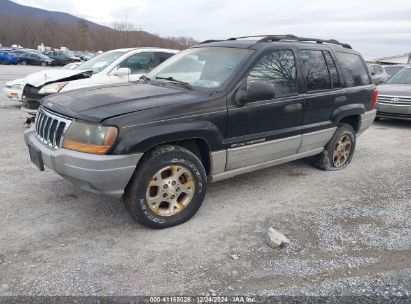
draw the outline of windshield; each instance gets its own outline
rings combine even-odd
[[[386,65],[385,70],[389,75],[393,75],[402,69],[403,69],[403,66],[387,66]]]
[[[411,68],[406,68],[404,69],[403,69],[391,77],[386,83],[387,84],[411,84]]]
[[[187,83],[192,86],[206,88],[219,88],[231,77],[236,69],[253,51],[248,49],[224,48],[220,47],[207,47],[203,48],[195,48],[186,50],[179,53],[169,59],[149,73],[147,77],[153,80],[157,78],[169,78]],[[160,81],[169,81],[164,79],[157,79]]]
[[[121,56],[127,52],[123,51],[114,51],[112,52],[106,52],[94,57],[82,64],[75,68],[77,70],[92,71],[94,75],[95,74],[100,72],[110,65],[111,64],[117,59]]]

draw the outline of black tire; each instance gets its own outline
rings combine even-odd
[[[181,224],[193,217],[200,207],[204,199],[207,188],[207,179],[205,170],[201,162],[196,155],[188,150],[178,146],[166,145],[147,153],[143,158],[141,163],[136,170],[131,180],[126,188],[124,197],[123,197],[126,208],[132,216],[134,220],[141,224],[151,228],[160,229],[170,227]],[[170,165],[180,166],[189,171],[192,176],[192,181],[195,186],[194,192],[191,201],[180,211],[176,214],[168,216],[163,216],[156,213],[151,209],[147,200],[146,194],[150,181],[154,175],[162,169]]]
[[[336,131],[330,140],[325,147],[321,154],[314,156],[314,166],[322,170],[327,171],[334,171],[343,169],[347,167],[351,161],[353,157],[355,149],[356,143],[356,133],[354,129],[351,125],[344,123],[340,123],[338,126]],[[337,144],[343,137],[351,139],[351,145],[349,153],[345,161],[342,165],[338,166],[334,163],[333,155],[336,148]]]
[[[22,65],[26,65],[27,63],[24,59],[21,63]]]

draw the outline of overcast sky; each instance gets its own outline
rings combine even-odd
[[[129,22],[141,27],[146,31],[164,36],[191,36],[199,41],[212,38],[227,38],[235,36],[258,34],[292,34],[326,39],[333,38],[351,44],[368,59],[411,52],[411,0],[338,0],[276,0],[156,0],[13,0],[18,3],[50,10],[55,10],[69,13],[102,24],[111,26],[114,20],[124,20],[127,9]]]

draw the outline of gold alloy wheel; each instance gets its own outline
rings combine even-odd
[[[195,192],[195,182],[192,173],[184,167],[179,165],[171,165],[163,168],[153,175],[153,176],[148,184],[146,192],[146,199],[151,210],[156,214],[162,216],[173,216],[185,209],[191,201]]]
[[[352,142],[349,136],[345,135],[340,138],[335,147],[333,154],[333,163],[336,167],[340,167],[344,165],[347,161],[351,151],[352,146]]]

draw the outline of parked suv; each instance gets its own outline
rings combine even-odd
[[[137,82],[83,89],[47,97],[40,108],[34,127],[24,133],[32,162],[41,170],[48,167],[85,190],[123,198],[127,208],[136,221],[153,228],[164,228],[183,223],[195,214],[203,202],[209,182],[219,181],[241,174],[314,155],[314,163],[319,169],[332,171],[345,168],[352,160],[358,135],[365,131],[375,119],[377,92],[363,58],[348,45],[332,40],[321,40],[288,35],[253,38],[233,38],[223,41],[207,41],[181,52],[167,60]]]

